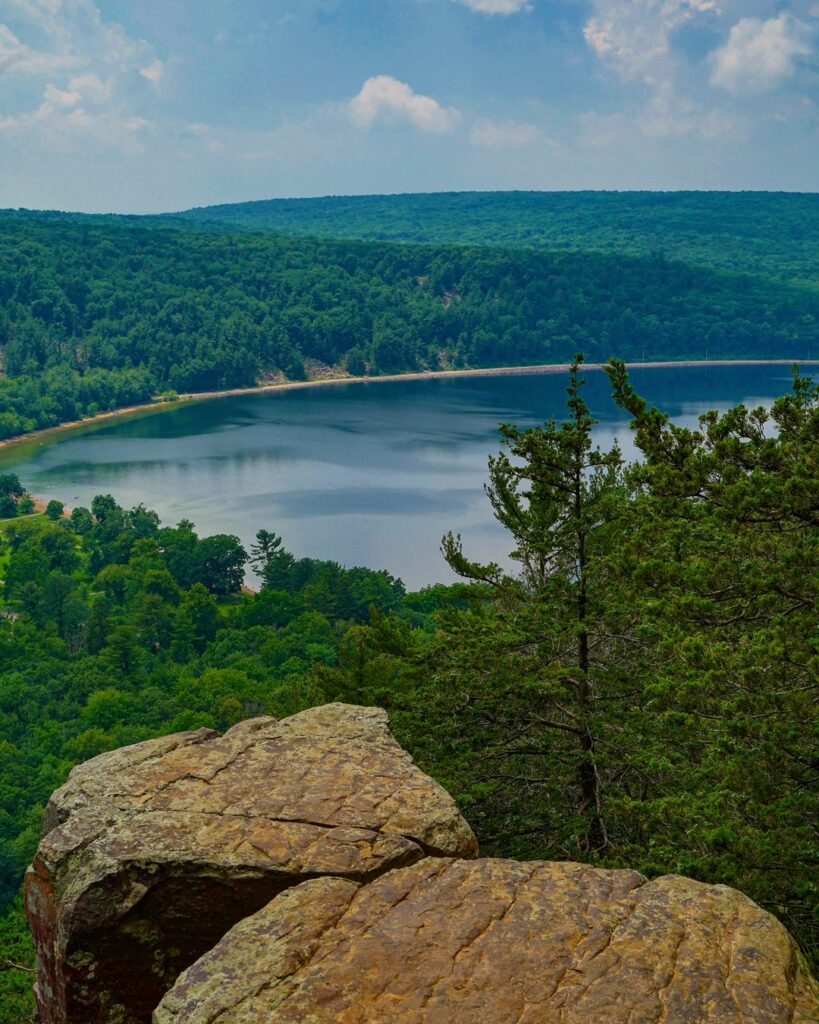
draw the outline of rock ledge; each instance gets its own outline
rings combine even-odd
[[[361,883],[429,856],[472,857],[478,852],[474,837],[449,794],[418,769],[389,732],[386,713],[378,709],[334,704],[307,711],[284,720],[258,719],[240,724],[221,737],[209,730],[167,737],[103,755],[79,766],[48,804],[40,847],[26,881],[26,903],[40,961],[37,996],[42,1024],[133,1024],[144,1022],[182,969],[213,947],[230,927],[260,909],[277,894],[305,879],[329,875]]]
[[[182,975],[153,1016],[156,1024],[383,1024],[805,1024],[815,1020],[819,1004],[794,943],[778,922],[737,891],[673,876],[648,881],[636,872],[600,870],[577,863],[427,860],[388,874],[366,886],[339,879],[308,880],[230,931],[215,949]]]

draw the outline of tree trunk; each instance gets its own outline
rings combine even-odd
[[[581,759],[578,772],[582,798],[581,809],[588,821],[587,832],[582,844],[585,853],[597,852],[604,853],[608,846],[608,836],[602,813],[602,803],[599,778],[596,765],[594,737],[589,725],[589,671],[590,665],[587,620],[586,559],[585,535],[581,532],[578,537],[578,567],[579,571],[577,612],[580,629],[578,639],[578,664],[580,675],[578,683],[578,696],[581,714],[582,730],[579,736]],[[579,515],[581,494],[579,478],[576,485],[576,507]]]

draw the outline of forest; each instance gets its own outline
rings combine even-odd
[[[387,707],[396,735],[426,770],[456,794],[487,855],[582,860],[608,867],[627,865],[653,876],[673,872],[737,887],[783,920],[815,964],[819,948],[817,908],[817,583],[819,579],[819,385],[795,374],[793,388],[768,410],[742,408],[704,415],[695,430],[678,427],[634,392],[622,361],[607,366],[614,398],[630,414],[640,462],[626,465],[619,451],[595,449],[579,360],[572,371],[564,418],[531,429],[501,426],[501,451],[489,461],[487,502],[507,532],[514,570],[480,563],[480,553],[464,550],[454,524],[441,549],[462,582],[411,593],[386,573],[293,557],[277,534],[262,527],[250,552],[232,535],[199,538],[189,521],[166,526],[147,508],[122,509],[108,494],[95,497],[91,507],[9,519],[2,523],[0,634],[0,891],[5,913],[0,920],[0,1023],[15,1024],[30,1012],[31,950],[16,892],[36,844],[42,806],[73,765],[109,748],[204,725],[222,730],[251,715],[283,715],[334,699]],[[27,498],[13,474],[2,476],[0,490],[10,503]],[[250,561],[263,585],[256,594],[242,590],[243,569]]]
[[[304,379],[312,362],[354,375],[437,369],[569,362],[577,350],[599,363],[616,354],[627,360],[819,357],[819,289],[765,275],[739,274],[669,259],[660,252],[630,256],[608,254],[275,237],[261,233],[219,233],[106,218],[71,219],[52,215],[0,215],[0,440],[119,407],[143,403],[164,392],[196,392],[251,385],[271,378]]]
[[[748,192],[506,192],[502,191],[360,196],[333,196],[311,199],[274,199],[199,208],[168,216],[166,221],[195,223],[208,230],[217,224],[226,230],[264,231],[284,235],[364,239],[418,243],[488,245],[514,249],[592,251],[642,256],[660,255],[696,265],[802,280],[816,286],[819,263],[819,200],[815,194]]]

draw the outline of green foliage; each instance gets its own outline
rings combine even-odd
[[[518,772],[514,764],[527,759],[563,766],[553,776],[545,802],[561,814],[567,830],[561,836],[552,828],[552,846],[568,853],[576,847],[586,854],[605,855],[612,845],[603,804],[606,780],[599,747],[607,742],[608,707],[623,700],[631,667],[617,645],[610,642],[615,594],[605,564],[606,555],[616,543],[625,513],[621,455],[616,447],[606,454],[592,447],[592,419],[581,395],[578,359],[571,370],[567,422],[524,431],[507,425],[500,430],[510,452],[490,460],[490,485],[486,489],[497,520],[510,532],[515,546],[511,556],[521,567],[517,577],[468,560],[454,535],[444,537],[443,551],[451,567],[465,578],[485,585],[478,598],[490,604],[477,615],[468,611],[450,616],[447,627],[458,635],[458,642],[449,647],[447,672],[468,704],[470,742],[493,745],[482,724],[490,720],[494,740],[501,720],[516,738],[497,753],[507,762],[505,779],[515,780],[518,793],[529,799],[526,771]],[[506,809],[518,805],[508,786],[499,787]]]
[[[25,492],[16,474],[9,473],[0,475],[0,495],[11,497],[13,499],[18,499],[22,497]]]
[[[65,510],[64,503],[52,498],[48,503],[45,510],[45,515],[53,521],[57,521],[61,519]]]
[[[337,664],[318,673],[329,693],[388,704],[395,729],[422,765],[458,796],[488,855],[589,860],[602,866],[632,866],[651,874],[677,873],[735,886],[782,918],[815,962],[819,949],[817,869],[817,749],[819,525],[819,387],[802,378],[769,412],[742,408],[703,416],[699,429],[679,429],[635,396],[621,363],[610,367],[616,399],[631,412],[643,462],[623,471],[618,452],[599,453],[590,448],[589,420],[575,379],[570,390],[568,422],[525,431],[503,428],[510,453],[491,460],[489,495],[496,516],[509,531],[516,574],[470,560],[452,535],[443,540],[449,563],[471,584],[448,593],[427,622],[411,628],[405,614],[375,621],[344,636]]]
[[[270,200],[200,208],[164,218],[167,223],[185,222],[209,230],[219,226],[227,230],[269,231],[279,235],[349,238],[440,244],[498,245],[508,248],[590,250],[638,255],[659,254],[693,264],[815,281],[819,259],[819,199],[815,194],[686,192],[538,192],[445,193]]]
[[[571,375],[567,421],[533,429],[501,428],[506,451],[490,461],[489,500],[510,536],[512,571],[471,559],[452,534],[443,540],[445,555],[466,583],[409,594],[387,573],[292,557],[276,533],[260,530],[250,556],[263,585],[260,594],[233,593],[247,557],[234,537],[200,538],[186,520],[170,528],[142,505],[126,511],[105,494],[67,520],[16,519],[3,526],[4,613],[0,620],[0,899],[9,906],[36,844],[43,805],[74,764],[116,746],[203,725],[222,730],[249,716],[288,714],[331,699],[386,705],[397,735],[421,764],[459,798],[487,855],[581,859],[609,867],[629,865],[652,875],[674,872],[735,886],[781,917],[814,960],[819,946],[817,919],[817,583],[819,575],[819,387],[803,377],[769,412],[742,408],[704,415],[697,429],[678,428],[634,393],[622,362],[612,362],[609,371],[616,400],[631,413],[641,463],[624,467],[619,452],[594,449],[578,364]],[[0,923],[0,938],[23,968],[31,961],[17,906]],[[28,1011],[26,971],[0,971],[0,992],[21,1020]]]
[[[598,362],[616,352],[628,359],[808,357],[819,354],[819,291],[763,275],[751,276],[710,269],[702,259],[689,265],[669,260],[647,241],[645,219],[637,221],[635,254],[417,245],[279,238],[257,234],[206,233],[177,220],[161,231],[148,222],[98,218],[15,216],[0,216],[0,344],[3,348],[5,376],[0,377],[0,439],[107,410],[148,402],[157,392],[200,392],[254,384],[271,372],[302,380],[311,359],[355,374],[568,362],[579,349]],[[593,231],[585,244],[578,234],[575,247],[594,246]],[[475,240],[496,244],[487,229]]]
[[[74,764],[109,749],[165,733],[204,726],[222,730],[249,716],[272,714],[282,717],[327,699],[313,666],[334,666],[339,642],[355,616],[368,617],[365,599],[387,612],[396,607],[404,588],[386,574],[284,556],[293,571],[278,576],[283,592],[268,590],[225,600],[239,586],[246,557],[235,537],[199,538],[188,522],[163,528],[155,514],[141,506],[126,511],[105,494],[67,520],[53,521],[47,517],[13,522],[4,528],[4,598],[12,617],[0,617],[0,906],[12,898],[36,845],[43,805]]]
[[[32,996],[34,957],[33,943],[24,919],[21,902],[18,898],[4,913],[0,912],[0,1024],[23,1024],[34,1019],[34,1002]]]
[[[29,515],[35,506],[31,497],[22,486],[15,473],[0,474],[0,519],[12,519],[20,515]]]

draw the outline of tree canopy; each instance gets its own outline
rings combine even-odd
[[[726,358],[819,357],[819,289],[760,275],[738,274],[670,260],[658,251],[626,256],[589,252],[539,252],[531,250],[281,238],[260,234],[211,232],[173,225],[164,229],[116,220],[0,215],[0,439],[107,410],[147,402],[158,393],[220,390],[276,378],[303,379],[311,366],[329,367],[329,373],[377,374],[434,369],[569,362],[580,349],[593,361],[604,362],[614,353],[631,360]]]

